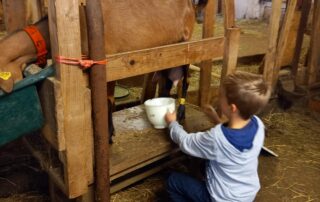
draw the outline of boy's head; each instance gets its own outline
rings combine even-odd
[[[237,108],[240,116],[244,119],[249,119],[253,115],[261,111],[262,109],[268,102],[271,92],[270,86],[266,83],[261,75],[238,71],[238,72],[229,75],[225,77],[222,83],[221,88],[221,93],[226,99],[227,104],[231,106],[233,103]]]

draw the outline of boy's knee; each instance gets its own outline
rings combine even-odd
[[[166,184],[167,189],[171,189],[175,187],[179,177],[179,173],[175,172],[171,172],[173,173],[170,173],[167,179]]]
[[[175,176],[174,178],[175,173],[174,175],[174,173],[170,173],[168,177],[167,176],[166,185],[167,188],[171,187],[174,181]]]

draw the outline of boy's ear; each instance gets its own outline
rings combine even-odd
[[[236,105],[235,104],[231,104],[230,106],[232,114],[233,113],[234,113],[238,110]]]

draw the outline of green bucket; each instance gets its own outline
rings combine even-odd
[[[53,66],[49,66],[37,73],[27,77],[15,84],[13,91],[9,95],[0,90],[0,146],[10,142],[20,137],[31,133],[39,129],[43,126],[44,119],[39,98],[37,93],[37,89],[35,84],[40,81],[53,74],[54,70]]]

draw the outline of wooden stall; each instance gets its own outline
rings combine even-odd
[[[89,85],[87,73],[77,67],[65,64],[55,63],[56,75],[45,80],[40,89],[40,95],[46,122],[42,130],[41,145],[38,140],[25,139],[26,144],[40,161],[41,165],[49,174],[52,190],[56,187],[70,199],[75,198],[80,201],[93,201],[92,186],[96,181],[98,173],[94,173],[94,167],[97,163],[94,140],[92,110],[92,89]],[[212,59],[224,57],[225,61],[223,68],[222,79],[226,74],[235,70],[237,58],[237,50],[240,30],[234,26],[234,1],[224,1],[225,19],[225,37],[213,37],[213,27],[217,1],[209,0],[206,9],[203,27],[203,40],[181,43],[110,55],[105,55],[108,62],[105,69],[105,84],[108,82],[165,69],[186,64],[201,63],[200,94],[199,106],[209,102],[210,75]],[[142,105],[113,113],[116,133],[114,143],[106,148],[107,159],[100,159],[107,162],[109,175],[105,185],[108,190],[105,199],[109,201],[109,191],[114,192],[160,170],[166,163],[152,167],[153,163],[161,161],[166,162],[170,155],[177,152],[177,148],[170,141],[166,131],[153,129],[148,122]],[[89,2],[74,0],[48,0],[49,23],[51,42],[51,51],[53,56],[58,55],[71,58],[81,58],[81,47],[82,41],[80,21],[81,15],[79,11]],[[189,132],[209,129],[210,124],[197,106],[187,105],[187,116],[185,122],[186,128]],[[124,178],[130,173],[131,178]],[[142,173],[137,171],[143,168]]]

